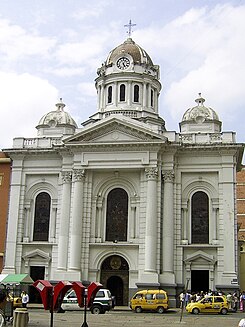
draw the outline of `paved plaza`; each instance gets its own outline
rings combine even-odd
[[[101,315],[92,315],[89,311],[86,318],[88,327],[109,327],[113,326],[126,327],[137,327],[148,326],[152,327],[165,326],[169,326],[173,327],[178,326],[184,326],[189,327],[191,326],[202,327],[206,326],[211,327],[237,327],[239,321],[245,314],[240,312],[236,313],[230,313],[224,316],[220,315],[194,315],[184,312],[181,321],[181,313],[179,309],[173,309],[164,314],[160,314],[151,312],[143,313],[138,314],[127,308],[117,308],[114,310]],[[72,312],[58,313],[54,313],[53,327],[78,327],[82,326],[84,319],[84,312],[74,311]],[[28,327],[47,327],[51,326],[50,313],[41,309],[29,309],[29,322]]]

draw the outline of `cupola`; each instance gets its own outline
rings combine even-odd
[[[64,111],[65,104],[63,103],[61,97],[60,100],[56,105],[56,110],[53,110],[44,115],[40,120],[36,128],[38,131],[38,136],[55,136],[70,135],[74,134],[77,127],[76,123],[73,119],[68,112]]]
[[[222,124],[216,112],[212,108],[204,106],[205,99],[201,95],[199,92],[199,97],[194,101],[198,104],[193,107],[188,109],[184,114],[182,120],[180,124],[180,129],[181,133],[220,133]]]
[[[105,61],[97,71],[98,76],[95,81],[95,86],[97,90],[98,104],[98,109],[97,113],[90,117],[91,118],[82,125],[87,125],[94,122],[108,117],[112,115],[123,115],[136,120],[140,121],[145,124],[156,132],[165,130],[165,123],[158,113],[158,101],[161,88],[159,66],[154,64],[151,58],[145,50],[137,44],[129,37],[121,44],[113,49],[108,55]]]

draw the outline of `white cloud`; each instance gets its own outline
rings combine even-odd
[[[35,129],[41,117],[46,113],[54,109],[58,98],[58,93],[55,87],[52,86],[48,81],[26,74],[17,75],[0,72],[1,106],[0,137],[0,148],[4,148],[12,146],[12,139],[19,136],[32,137],[37,135]]]
[[[243,56],[245,49],[243,32],[245,29],[245,6],[235,7],[227,6],[218,6],[212,11],[200,14],[200,10],[191,10],[188,21],[188,13],[176,20],[181,24],[169,24],[172,26],[176,25],[169,37],[170,48],[166,44],[166,48],[172,56],[172,61],[176,60],[176,65],[172,67],[170,74],[174,73],[179,70],[183,72],[178,79],[175,77],[165,91],[164,100],[166,106],[174,119],[182,117],[183,111],[189,107],[196,104],[192,101],[197,97],[198,92],[202,92],[202,94],[206,99],[207,106],[213,107],[217,112],[221,119],[224,114],[227,120],[234,116],[236,111],[241,109],[239,104],[244,101],[245,69]],[[181,49],[185,48],[185,52],[178,53],[176,40],[180,39]],[[185,66],[185,71],[182,70],[181,66]],[[167,53],[166,57],[170,60]]]
[[[56,41],[50,37],[41,37],[33,34],[29,34],[21,27],[17,25],[10,24],[10,22],[4,19],[0,19],[0,53],[6,56],[8,61],[13,60],[20,60],[20,57],[24,56],[37,55],[41,56],[43,55],[47,55],[51,49],[55,46]]]
[[[92,97],[96,96],[96,92],[95,85],[94,83],[85,82],[78,84],[78,90],[82,92],[85,96],[89,96]]]
[[[65,43],[61,44],[57,49],[55,55],[57,59],[60,64],[73,65],[82,64],[85,66],[90,65],[90,63],[102,53],[105,45],[110,36],[109,32],[101,32],[100,34],[90,35],[84,38],[81,42]]]
[[[46,69],[46,72],[49,73],[53,74],[60,77],[68,77],[81,76],[85,74],[85,67],[62,67],[58,68]]]
[[[78,20],[84,20],[90,18],[94,18],[99,17],[103,14],[104,10],[113,2],[110,0],[104,0],[102,1],[97,1],[93,2],[93,1],[88,2],[82,6],[82,9],[77,11],[72,14],[72,17]]]

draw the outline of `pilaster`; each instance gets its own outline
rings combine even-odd
[[[60,228],[58,244],[58,266],[57,268],[61,270],[66,270],[67,268],[68,252],[69,230],[70,209],[71,197],[71,188],[72,172],[70,171],[65,171],[61,173],[62,183],[63,181],[62,190],[61,209],[60,224]]]

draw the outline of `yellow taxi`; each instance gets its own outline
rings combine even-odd
[[[193,302],[188,304],[186,307],[186,311],[193,314],[206,313],[214,313],[227,314],[228,310],[228,305],[225,297],[221,296],[209,296],[204,298],[197,302]]]
[[[143,291],[138,291],[132,298],[130,302],[130,308],[136,312],[136,313],[140,313],[144,310],[149,311],[157,311],[158,313],[162,313],[166,311],[169,307],[168,298],[167,292],[163,290],[141,290]]]

